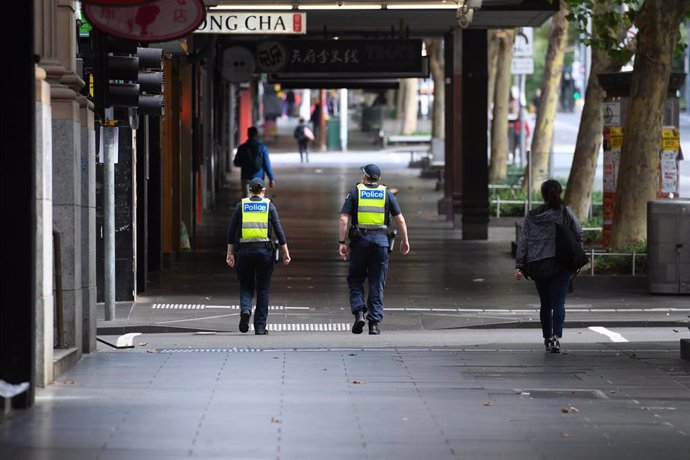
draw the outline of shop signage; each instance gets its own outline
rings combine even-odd
[[[306,34],[306,13],[278,12],[232,12],[212,11],[207,13],[205,20],[201,23],[195,33],[238,34],[246,35],[255,34]]]
[[[141,5],[127,6],[109,6],[90,4],[83,5],[83,13],[92,25],[103,32],[113,36],[139,42],[161,42],[183,37],[194,31],[204,20],[206,13],[206,8],[202,0],[154,0]]]
[[[428,62],[422,57],[422,41],[414,39],[408,40],[302,40],[268,41],[257,44],[256,59],[260,70],[267,73],[294,74],[304,74],[330,76],[340,76],[362,73],[369,75],[414,75],[428,74]]]

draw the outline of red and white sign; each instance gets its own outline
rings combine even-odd
[[[272,34],[306,34],[306,13],[282,12],[244,12],[222,11],[210,11],[195,33],[238,34],[246,35],[257,34],[263,35]]]
[[[188,35],[204,22],[206,10],[203,0],[155,0],[142,5],[130,6],[108,6],[89,4],[83,5],[83,12],[92,25],[103,32],[113,36],[140,42],[159,42],[171,40]]]

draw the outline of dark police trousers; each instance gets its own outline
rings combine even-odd
[[[389,257],[388,248],[364,239],[355,239],[350,246],[350,265],[347,279],[349,287],[351,312],[354,313],[358,310],[367,307],[367,320],[381,322],[383,318],[384,287],[387,274]],[[368,296],[365,303],[364,279],[368,279]]]
[[[256,308],[254,318],[254,329],[265,329],[267,320],[271,278],[274,266],[273,255],[273,250],[266,247],[243,247],[240,243],[236,255],[237,263],[236,267],[238,278],[240,282],[240,311],[251,311],[253,297],[256,290]]]

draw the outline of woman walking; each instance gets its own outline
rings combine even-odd
[[[540,186],[544,204],[529,212],[524,220],[516,252],[515,279],[519,280],[523,277],[534,280],[540,299],[540,317],[544,341],[545,349],[553,353],[559,353],[565,317],[565,301],[572,279],[580,272],[570,270],[562,266],[556,259],[556,223],[569,227],[582,247],[583,241],[583,232],[580,224],[571,209],[566,206],[561,197],[562,187],[558,181],[549,179]]]
[[[231,268],[236,266],[240,287],[240,315],[239,332],[246,333],[249,329],[249,321],[251,316],[253,296],[256,290],[256,309],[254,319],[255,335],[267,335],[266,328],[271,280],[274,262],[274,251],[271,235],[271,226],[278,241],[280,254],[283,264],[289,264],[290,258],[285,236],[279,218],[277,210],[271,200],[265,197],[266,188],[263,179],[255,178],[249,182],[250,197],[242,199],[236,206],[229,225],[226,262]]]

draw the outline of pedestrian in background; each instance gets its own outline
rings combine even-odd
[[[278,241],[279,254],[283,264],[287,265],[291,260],[284,232],[282,228],[277,210],[271,200],[265,197],[266,188],[263,179],[255,178],[249,182],[250,197],[242,199],[236,206],[230,221],[228,232],[226,262],[229,267],[235,267],[240,284],[240,315],[239,330],[243,333],[248,332],[254,294],[256,291],[256,308],[254,318],[255,335],[266,335],[270,285],[275,257],[271,228]]]
[[[583,232],[580,224],[571,209],[566,206],[561,197],[562,187],[558,181],[550,179],[541,184],[541,194],[545,203],[529,212],[524,219],[516,251],[515,279],[519,280],[523,277],[534,280],[540,300],[540,319],[546,352],[559,353],[565,317],[565,301],[572,279],[580,272],[566,269],[556,260],[556,222],[569,227],[581,245],[583,244]]]
[[[382,175],[379,165],[369,164],[361,168],[363,174],[361,182],[357,183],[347,196],[341,210],[339,225],[339,254],[342,260],[350,260],[348,278],[350,307],[355,319],[351,333],[361,334],[365,323],[365,313],[369,326],[369,335],[379,335],[384,313],[384,288],[388,270],[389,256],[395,236],[390,227],[390,216],[393,216],[401,237],[400,252],[404,256],[409,253],[410,247],[405,219],[395,197],[386,185],[377,183]],[[368,280],[368,297],[365,302],[364,280]],[[350,246],[348,247],[345,240],[349,234]]]
[[[294,136],[297,141],[298,145],[298,149],[300,154],[300,163],[309,163],[308,154],[308,143],[314,140],[314,135],[311,129],[306,125],[304,117],[300,117],[299,122],[297,126],[294,131]]]
[[[249,196],[249,182],[256,177],[265,180],[267,175],[269,179],[269,185],[271,188],[275,186],[275,180],[271,165],[268,149],[264,143],[260,142],[257,128],[252,126],[247,131],[248,140],[239,146],[233,162],[234,165],[241,168],[241,179],[242,197],[245,198]]]
[[[312,113],[311,112],[310,121],[312,125],[312,129],[315,136],[320,142],[321,138],[321,124],[323,115],[321,102],[320,100],[315,103]]]

